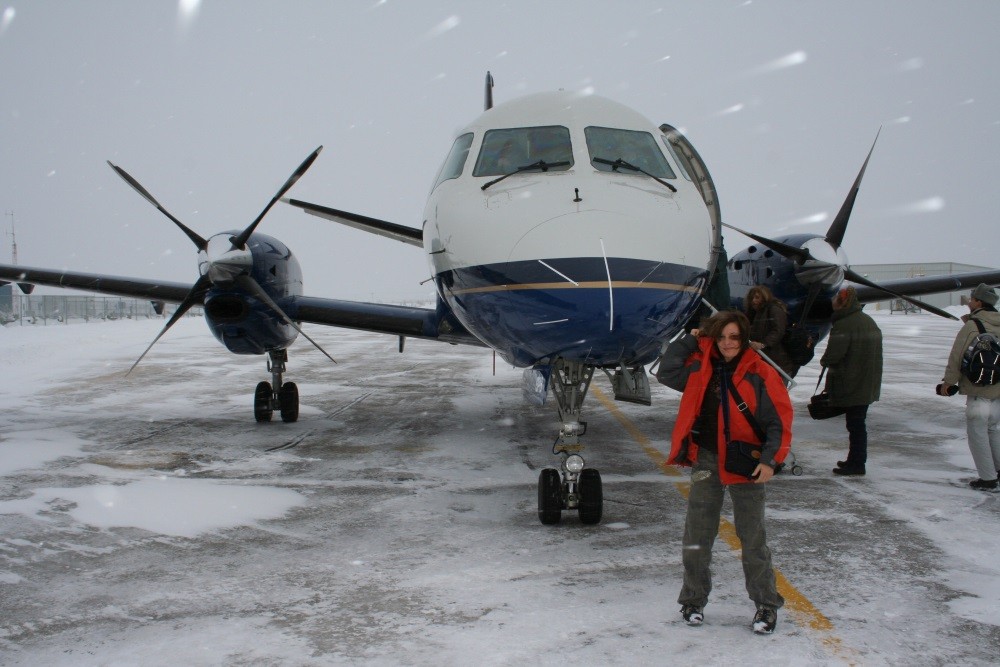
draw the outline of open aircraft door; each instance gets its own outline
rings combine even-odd
[[[721,230],[721,213],[716,188],[708,170],[704,162],[689,140],[679,130],[668,124],[661,124],[659,128],[682,165],[699,190],[709,211],[712,224],[712,263],[713,273],[709,282],[717,280],[715,273],[721,270],[725,272],[725,265],[728,260],[723,244]],[[728,307],[729,303],[725,303],[722,307]]]

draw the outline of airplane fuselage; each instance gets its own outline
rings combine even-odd
[[[656,357],[664,339],[676,332],[696,308],[712,266],[713,228],[704,200],[653,123],[624,106],[600,97],[567,93],[546,93],[524,97],[489,110],[460,133],[426,205],[423,240],[439,293],[464,326],[515,366],[527,367],[560,358],[600,367],[649,363]],[[612,164],[618,159],[647,173]]]

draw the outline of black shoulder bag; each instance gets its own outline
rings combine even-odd
[[[726,460],[724,466],[725,470],[731,473],[752,479],[754,471],[760,462],[763,445],[737,440],[732,440],[730,436],[729,403],[727,395],[727,386],[732,393],[739,410],[744,416],[758,438],[763,443],[766,438],[764,433],[759,424],[738,392],[730,376],[726,374],[725,381],[720,383],[723,410],[724,432],[726,444]]]
[[[825,420],[846,413],[846,408],[831,406],[830,401],[831,397],[825,388],[822,392],[816,393],[811,397],[808,409],[811,418],[815,420]],[[827,369],[824,366],[817,381],[816,389],[817,391]]]

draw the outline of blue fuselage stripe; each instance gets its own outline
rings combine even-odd
[[[603,366],[650,363],[656,356],[664,339],[672,335],[698,306],[698,299],[707,277],[707,271],[696,267],[618,258],[591,258],[559,259],[480,266],[443,272],[437,276],[439,288],[458,317],[470,331],[496,349],[509,362],[520,367],[552,362],[556,357]]]

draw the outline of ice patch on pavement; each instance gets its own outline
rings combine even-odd
[[[30,498],[0,502],[0,514],[23,514],[40,518],[40,513],[53,511],[52,504],[60,500],[60,506],[71,506],[66,511],[74,520],[99,528],[133,527],[167,535],[191,538],[203,533],[280,518],[293,508],[306,502],[302,495],[292,490],[264,486],[236,485],[218,481],[159,476],[122,485],[103,484],[74,488],[47,488],[36,490]]]

